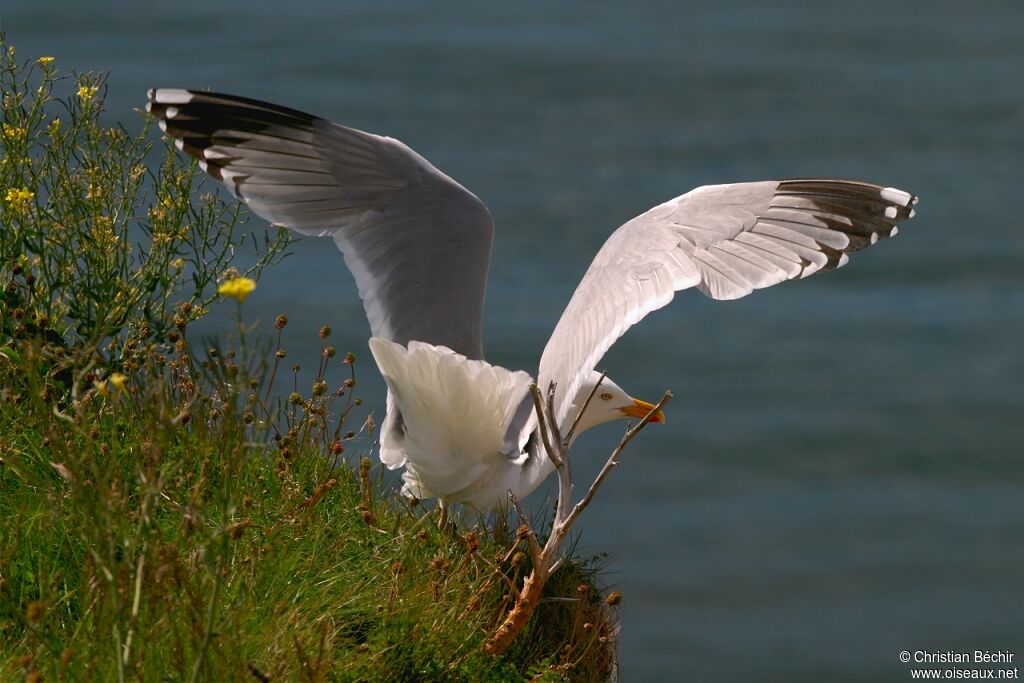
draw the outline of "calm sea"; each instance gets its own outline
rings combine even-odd
[[[920,194],[919,216],[894,240],[858,255],[841,271],[722,304],[688,292],[631,331],[602,363],[628,392],[655,400],[666,387],[676,391],[667,425],[646,431],[583,519],[582,546],[610,555],[608,580],[623,592],[621,663],[625,680],[780,681],[910,680],[900,651],[1009,649],[1024,657],[1024,247],[1020,204],[1024,182],[1024,20],[1019,0],[902,2],[824,1],[509,3],[313,2],[92,2],[7,0],[0,9],[1,27],[23,56],[53,55],[64,68],[111,70],[108,115],[135,128],[148,86],[207,87],[272,100],[403,140],[487,201],[498,226],[485,326],[490,360],[534,371],[541,349],[593,253],[614,228],[655,204],[705,183],[812,175],[854,177],[902,187]],[[279,311],[291,316],[289,358],[315,363],[317,327],[331,322],[336,345],[366,359],[368,329],[349,276],[330,243],[305,240],[285,263],[266,275],[250,305],[268,324]],[[619,431],[613,426],[583,439],[575,455],[580,473],[592,472]],[[382,412],[383,386],[370,362],[362,363],[366,404]]]

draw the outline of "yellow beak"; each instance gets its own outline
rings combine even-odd
[[[637,419],[641,419],[647,416],[655,407],[655,405],[638,399],[634,399],[634,405],[619,409],[628,417]],[[665,423],[665,415],[662,410],[657,410],[648,422],[655,423]]]

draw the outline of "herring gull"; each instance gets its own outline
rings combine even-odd
[[[380,458],[388,468],[404,468],[405,493],[418,498],[438,497],[443,505],[460,502],[484,511],[505,502],[509,491],[522,499],[555,470],[540,441],[528,373],[498,367],[483,360],[482,311],[494,231],[491,213],[477,197],[400,141],[350,128],[289,108],[237,96],[177,89],[151,89],[147,110],[180,148],[261,218],[305,235],[332,237],[354,278],[371,327],[370,348],[388,387],[387,412],[380,433]],[[594,369],[607,350],[631,326],[671,301],[675,292],[693,287],[715,300],[737,299],[761,288],[844,266],[850,253],[897,234],[896,223],[912,217],[917,198],[904,190],[856,181],[812,178],[702,186],[657,206],[617,228],[599,250],[567,306],[540,358],[537,385],[554,388],[553,417],[565,435],[597,383],[600,391],[581,416],[575,433],[618,418],[644,418],[655,406],[633,398]]]

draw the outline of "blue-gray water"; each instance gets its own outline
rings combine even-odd
[[[403,140],[485,199],[498,226],[486,318],[487,353],[493,362],[534,371],[541,348],[591,257],[613,228],[651,206],[700,184],[808,175],[854,177],[907,188],[921,195],[918,215],[896,239],[860,254],[841,271],[720,304],[688,292],[632,330],[601,363],[628,391],[651,399],[675,389],[667,426],[646,430],[583,519],[583,543],[588,550],[613,554],[611,579],[624,594],[620,663],[626,680],[910,680],[899,651],[1009,649],[1024,657],[1024,249],[1020,205],[1024,176],[1024,21],[1019,1],[702,3],[519,3],[267,2],[88,3],[8,0],[0,9],[2,28],[24,57],[52,54],[64,68],[112,70],[108,114],[134,127],[148,86],[208,87],[276,101]],[[266,275],[249,305],[267,320],[283,310],[291,316],[290,358],[315,357],[315,328],[330,321],[338,347],[366,354],[367,327],[350,278],[330,243],[305,240],[285,263]],[[618,432],[611,427],[580,442],[577,469],[589,473]],[[363,363],[364,397],[381,411],[382,389],[371,363]]]

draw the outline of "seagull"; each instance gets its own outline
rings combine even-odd
[[[494,231],[491,213],[480,199],[399,140],[353,129],[294,109],[243,97],[181,89],[150,89],[146,108],[176,145],[260,217],[298,233],[333,238],[356,283],[371,329],[370,349],[388,387],[387,410],[380,432],[380,460],[391,469],[403,468],[404,493],[417,499],[438,498],[443,509],[456,502],[484,512],[506,504],[510,493],[521,500],[556,469],[542,443],[528,373],[499,367],[483,359],[482,312]],[[651,403],[636,399],[594,369],[614,342],[649,313],[667,305],[678,291],[694,288],[715,300],[734,300],[762,288],[844,266],[849,254],[897,234],[897,223],[915,216],[916,196],[896,188],[849,180],[809,178],[702,186],[659,205],[623,224],[604,243],[578,285],[541,355],[536,385],[552,392],[553,420],[563,434],[575,434],[616,419],[666,419]]]

